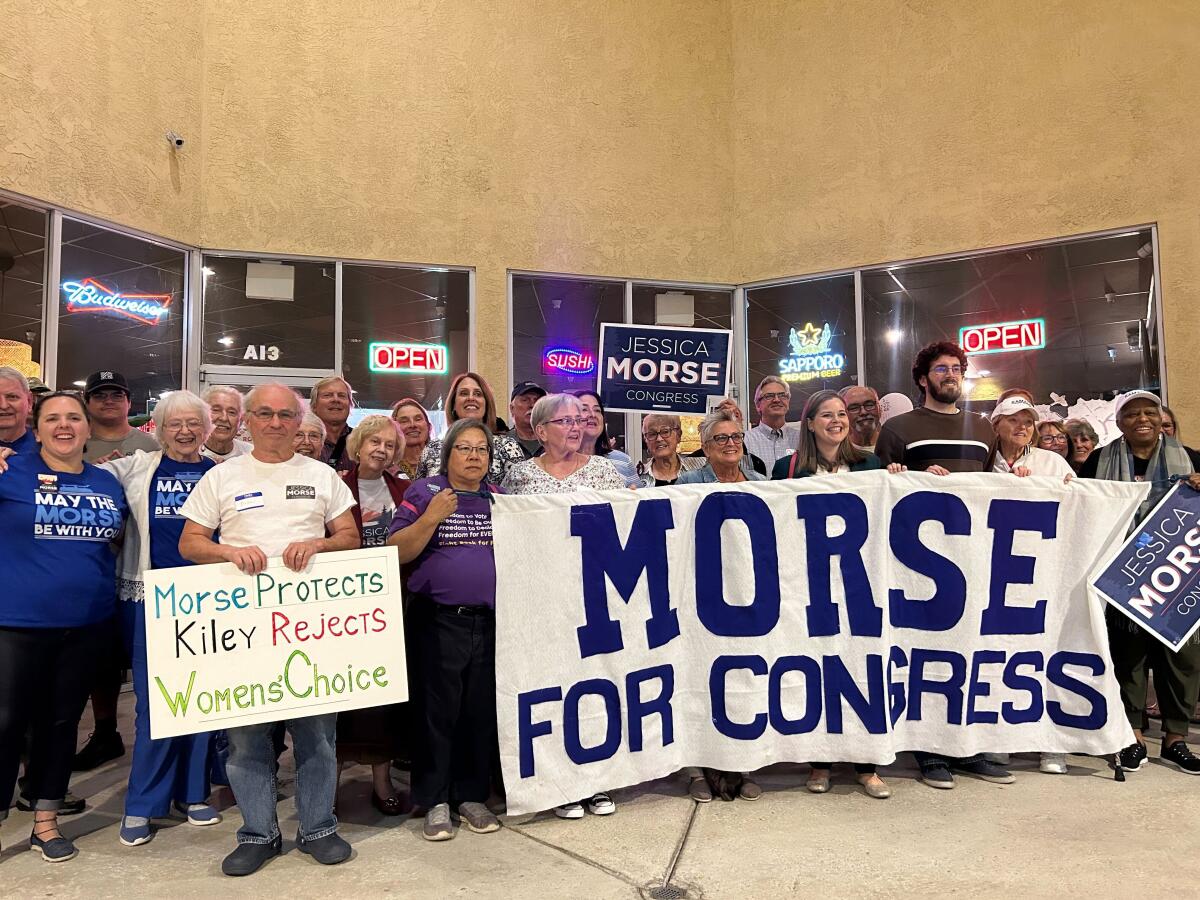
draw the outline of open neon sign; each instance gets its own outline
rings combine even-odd
[[[959,329],[959,344],[966,353],[976,355],[1004,352],[1043,349],[1046,345],[1046,329],[1044,319],[1033,319],[977,326],[965,326]]]
[[[377,342],[369,344],[369,367],[372,372],[403,374],[445,374],[448,370],[448,351],[446,345],[429,345],[398,343]]]
[[[118,316],[149,325],[157,325],[169,315],[172,294],[129,294],[113,290],[90,277],[79,281],[65,281],[60,285],[67,299],[66,308],[68,312],[92,312]]]
[[[572,376],[586,375],[595,371],[596,363],[596,356],[591,352],[569,348],[558,347],[545,350],[543,354],[542,365],[543,374],[552,375],[558,374]]]

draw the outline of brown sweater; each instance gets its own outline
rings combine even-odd
[[[888,420],[881,428],[875,451],[884,466],[896,462],[906,465],[910,470],[923,471],[936,464],[952,472],[982,472],[995,434],[989,422],[979,415],[961,410],[955,414],[938,413],[925,408],[919,408]]]

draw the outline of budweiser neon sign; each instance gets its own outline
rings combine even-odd
[[[967,354],[974,355],[1025,350],[1043,349],[1046,345],[1046,329],[1044,319],[1035,319],[976,326],[965,326],[960,329],[958,343]]]
[[[67,312],[91,312],[118,316],[149,325],[157,325],[169,315],[172,294],[129,294],[115,291],[90,277],[79,281],[63,281],[61,286],[67,301],[66,306]]]

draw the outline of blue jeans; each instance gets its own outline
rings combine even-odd
[[[276,754],[272,734],[275,722],[228,729],[229,755],[227,770],[231,787],[245,823],[237,832],[238,843],[270,843],[280,834],[277,815]],[[297,765],[295,801],[300,821],[299,834],[305,840],[315,840],[337,831],[337,820],[333,812],[338,776],[335,748],[336,713],[287,720]]]

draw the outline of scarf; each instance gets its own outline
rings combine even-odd
[[[1193,473],[1191,461],[1185,449],[1175,438],[1161,436],[1148,462],[1144,480],[1151,485],[1150,493],[1137,511],[1136,523],[1140,523],[1154,508],[1177,481]],[[1097,478],[1127,482],[1135,482],[1133,454],[1124,437],[1105,445],[1098,460]]]

